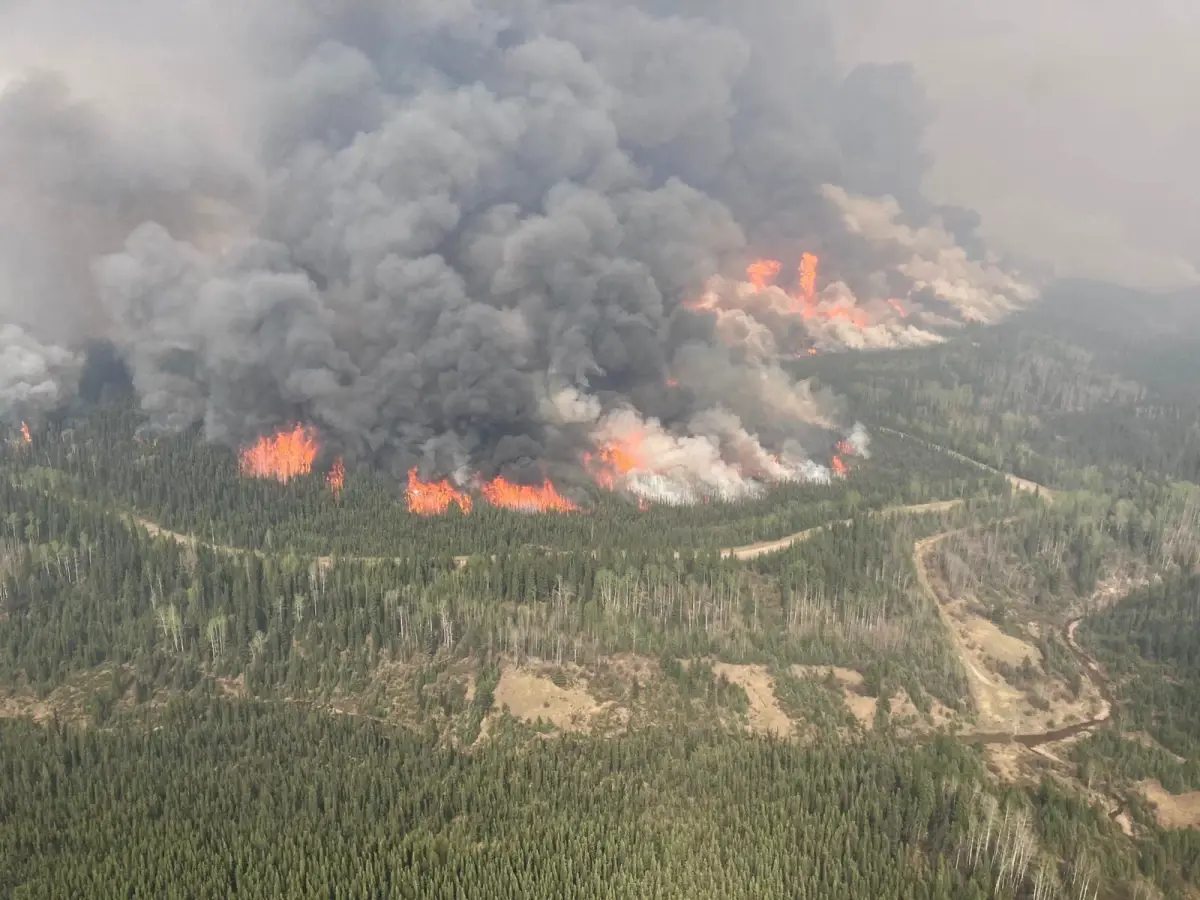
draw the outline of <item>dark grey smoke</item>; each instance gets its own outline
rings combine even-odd
[[[901,67],[868,67],[841,78],[817,3],[654,0],[421,0],[413,2],[256,2],[248,32],[255,77],[245,94],[262,100],[254,119],[259,175],[252,181],[217,155],[107,133],[102,120],[46,81],[11,92],[0,110],[0,160],[49,145],[64,152],[17,163],[39,174],[37,198],[87,224],[80,235],[60,231],[47,219],[33,233],[34,282],[16,291],[19,298],[52,291],[61,307],[86,310],[124,355],[144,409],[158,428],[179,429],[202,423],[209,438],[234,444],[294,421],[312,422],[341,453],[400,473],[410,465],[534,477],[571,471],[587,429],[554,414],[554,397],[566,387],[680,426],[703,409],[725,407],[775,446],[824,421],[819,404],[766,360],[745,359],[709,340],[711,327],[683,308],[714,272],[737,270],[753,255],[820,241],[862,254],[861,242],[838,242],[841,223],[819,196],[825,182],[917,203],[926,160],[918,147],[926,112],[909,72]],[[250,198],[224,226],[204,217],[205,200],[239,197]],[[666,381],[687,374],[692,388],[670,392]],[[102,303],[99,317],[87,300],[96,286]]]

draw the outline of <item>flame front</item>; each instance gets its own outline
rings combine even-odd
[[[32,444],[32,438],[30,429],[27,423],[22,422],[20,428],[22,438],[25,444]]]
[[[584,454],[584,464],[598,485],[608,490],[616,490],[618,482],[622,476],[647,468],[644,449],[644,435],[634,432],[622,436],[606,444],[595,454]]]
[[[260,478],[273,478],[285,484],[293,478],[310,473],[318,452],[318,445],[312,431],[297,424],[292,430],[261,438],[254,444],[241,452],[239,468],[242,475]]]
[[[848,475],[848,467],[839,455],[833,456],[831,466],[833,471],[836,476],[844,478]]]
[[[823,326],[846,323],[863,333],[874,332],[861,339],[871,345],[888,345],[899,329],[907,328],[906,341],[937,342],[937,337],[895,322],[909,318],[911,312],[896,298],[880,299],[878,306],[886,305],[894,315],[889,323],[879,316],[880,311],[861,306],[850,288],[840,280],[820,285],[822,260],[816,253],[803,252],[798,265],[797,288],[787,291],[775,281],[782,265],[778,260],[757,259],[747,267],[744,282],[732,286],[725,280],[716,276],[702,296],[683,302],[684,307],[693,311],[716,315],[728,340],[745,343],[766,353],[776,352],[772,327],[760,314],[776,317],[795,317],[801,319],[825,339],[837,343],[862,341],[845,338],[845,329],[836,329],[830,334]],[[885,325],[883,331],[871,329],[873,324]]]
[[[434,516],[446,513],[451,504],[456,504],[464,514],[471,512],[472,502],[470,496],[455,489],[447,479],[437,482],[421,482],[415,467],[408,472],[407,502],[409,511],[414,514],[424,516]]]
[[[817,280],[820,260],[817,255],[806,252],[802,254],[799,270],[799,284],[800,296],[807,307],[811,307],[815,301]]]
[[[749,265],[746,272],[747,280],[754,286],[757,291],[761,292],[773,284],[781,269],[781,263],[775,260],[765,259],[758,259]]]
[[[529,513],[566,512],[578,511],[577,505],[560,494],[548,479],[540,486],[515,485],[500,476],[482,486],[480,490],[487,502],[495,507]]]
[[[343,461],[339,456],[334,462],[332,467],[326,476],[326,482],[335,498],[339,499],[344,486],[345,476],[345,469]]]

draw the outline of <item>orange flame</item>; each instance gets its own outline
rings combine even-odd
[[[408,471],[407,503],[409,511],[415,515],[430,516],[445,514],[452,502],[465,514],[471,512],[472,504],[471,496],[456,490],[446,479],[439,482],[421,482],[415,467]]]
[[[856,456],[856,449],[846,440],[842,440],[837,443],[836,448],[838,454],[850,456]]]
[[[803,252],[799,268],[799,281],[800,293],[807,306],[814,302],[820,261],[817,255]]]
[[[530,486],[513,484],[502,477],[498,477],[481,487],[481,491],[487,501],[495,507],[523,512],[572,512],[578,509],[577,505],[558,493],[549,480],[544,480],[541,486]]]
[[[894,298],[889,298],[887,302],[895,312],[903,318],[907,318],[909,314],[900,302]]]
[[[747,280],[755,287],[756,291],[761,292],[774,282],[781,269],[781,263],[775,260],[767,259],[758,259],[751,263],[746,270]]]
[[[20,428],[22,438],[25,444],[32,444],[32,439],[31,432],[29,427],[26,422],[22,422]]]
[[[843,461],[840,456],[835,455],[832,460],[832,468],[836,476],[845,478],[848,473],[848,467]]]
[[[646,467],[643,445],[643,435],[637,432],[633,432],[612,441],[601,448],[597,454],[584,454],[584,464],[598,485],[608,490],[615,490],[619,477]]]
[[[845,320],[849,321],[857,327],[862,328],[868,327],[869,323],[869,319],[863,311],[857,308],[833,307],[822,312],[822,315],[829,320]],[[805,312],[805,318],[811,317],[811,312]]]
[[[310,473],[318,452],[318,445],[311,431],[297,424],[291,431],[284,431],[270,437],[264,436],[251,446],[242,450],[240,457],[240,473],[245,476],[261,478],[273,478],[284,483],[295,477]]]
[[[666,387],[678,387],[679,383],[677,379],[671,378],[666,379]]]
[[[344,486],[345,476],[345,469],[343,461],[339,456],[334,462],[330,470],[326,476],[326,482],[332,492],[335,499],[339,499]]]
[[[807,354],[811,356],[818,355],[819,351],[815,348],[811,347],[807,349]]]

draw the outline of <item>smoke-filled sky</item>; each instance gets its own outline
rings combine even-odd
[[[1049,260],[1061,274],[1116,281],[1147,288],[1172,287],[1200,280],[1200,52],[1200,4],[1193,0],[918,0],[838,0],[839,44],[845,60],[912,61],[938,114],[925,142],[934,160],[926,188],[934,198],[971,207],[982,215],[982,233],[996,245]]]
[[[109,339],[125,361],[151,425],[164,429],[200,428],[209,439],[236,445],[297,421],[316,427],[331,450],[402,475],[414,464],[430,475],[573,479],[588,447],[639,422],[663,466],[724,496],[745,493],[745,480],[811,473],[831,430],[847,426],[834,402],[788,376],[778,358],[809,349],[895,346],[941,339],[931,328],[995,319],[1037,293],[984,250],[969,210],[929,200],[922,186],[937,173],[924,144],[932,110],[907,64],[845,65],[823,0],[332,0],[6,2],[0,8],[0,310],[6,346],[0,357],[0,415],[11,418],[67,395],[79,361],[65,349],[88,337]],[[755,257],[779,257],[787,268],[778,284],[759,288],[740,279]],[[796,283],[801,250],[821,254],[819,284]]]

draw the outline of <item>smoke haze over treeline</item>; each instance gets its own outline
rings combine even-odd
[[[921,145],[931,113],[910,68],[896,64],[841,70],[823,4],[580,0],[424,0],[412,3],[257,0],[219,11],[197,1],[0,6],[0,51],[12,47],[0,100],[0,314],[5,324],[0,411],[8,420],[35,415],[72,392],[83,361],[71,350],[88,338],[110,340],[125,363],[153,429],[202,428],[207,438],[235,446],[298,421],[316,428],[331,452],[402,475],[414,466],[431,475],[580,480],[582,453],[631,423],[663,453],[651,471],[736,496],[760,481],[819,476],[814,458],[849,426],[835,400],[786,375],[778,357],[813,344],[838,349],[928,342],[959,321],[987,321],[1033,298],[1034,291],[985,254],[969,211],[928,203],[921,190],[930,162]],[[742,274],[756,257],[778,257],[793,272],[803,250],[821,254],[821,288],[797,299],[794,275],[753,295]],[[721,325],[732,317],[771,338],[748,342]]]
[[[993,245],[1048,261],[1059,275],[1105,280],[1154,291],[1200,283],[1200,98],[1200,5],[1191,0],[1148,0],[1135,4],[1106,0],[1007,0],[849,0],[833,5],[841,54],[846,63],[910,61],[937,111],[924,143],[934,161],[925,184],[931,196],[976,208],[981,217],[981,232]]]

